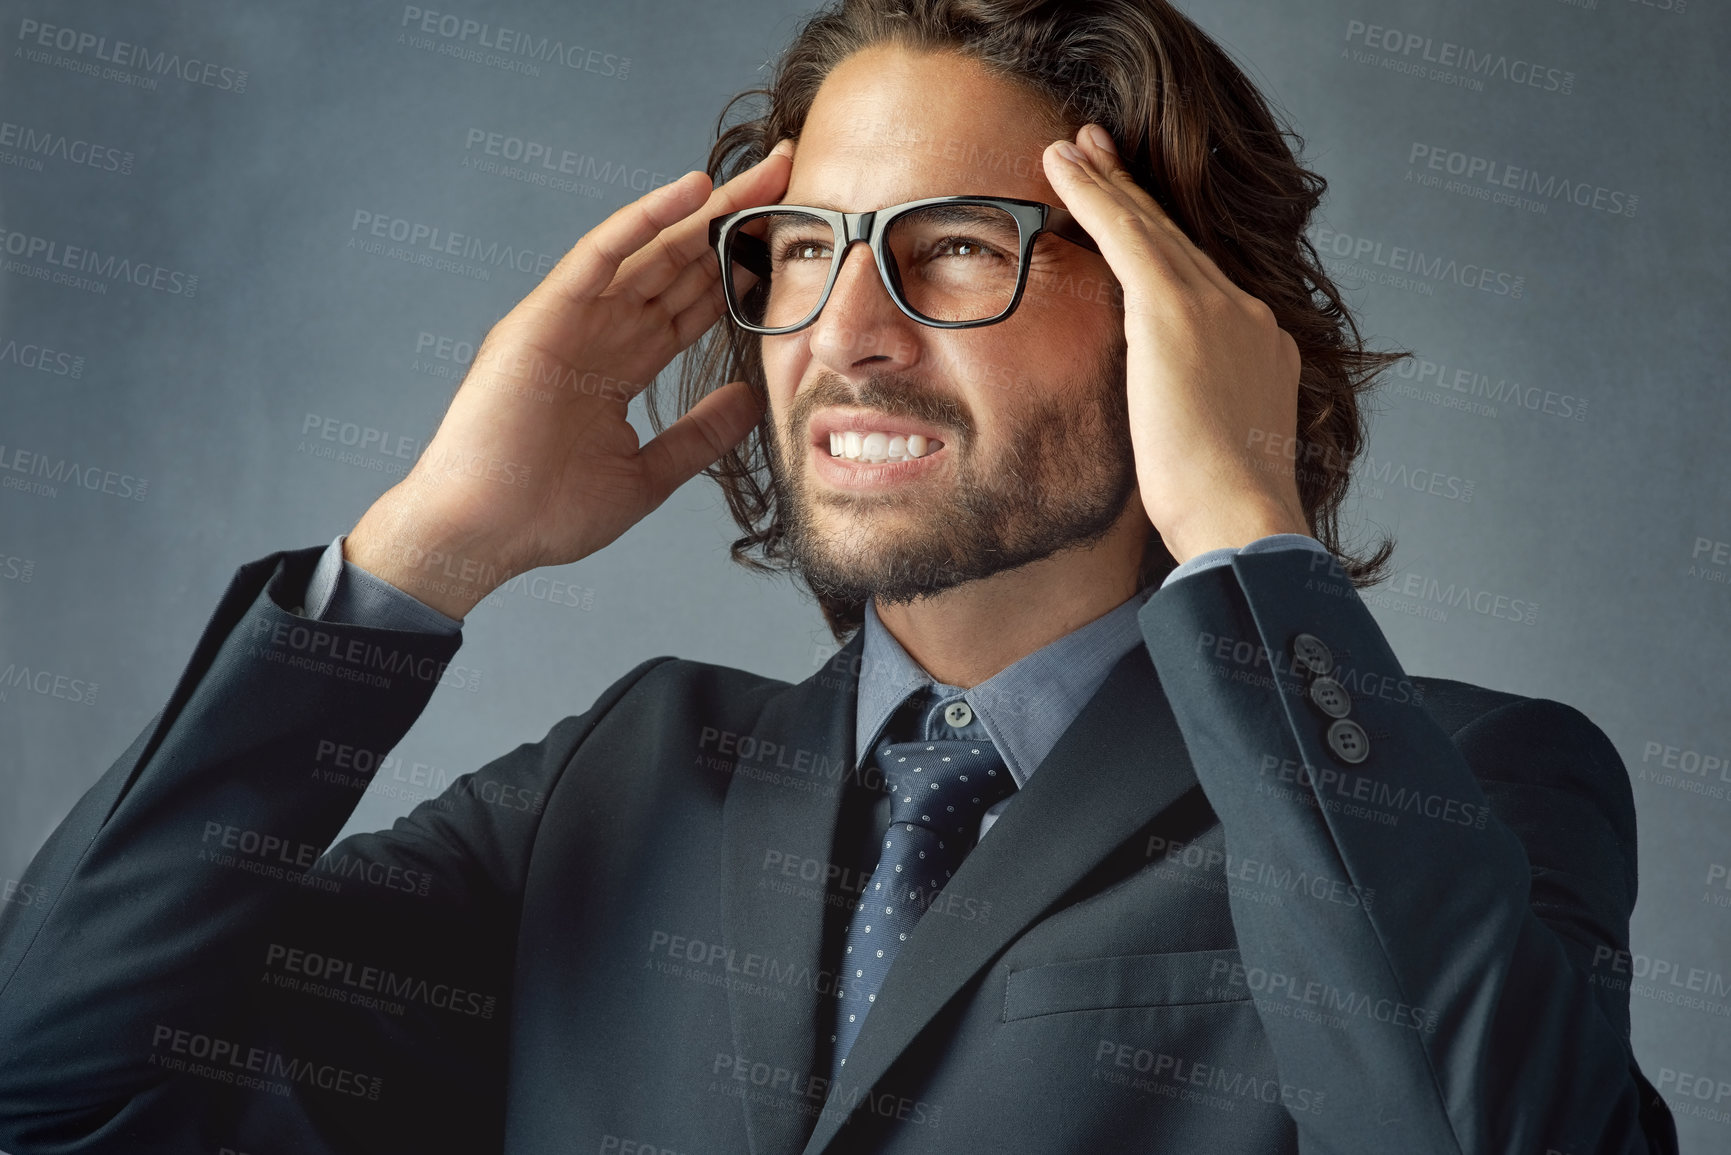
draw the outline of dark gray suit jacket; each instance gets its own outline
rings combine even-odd
[[[872,778],[851,766],[859,637],[798,686],[702,663],[657,657],[625,673],[586,711],[480,769],[384,830],[331,846],[376,765],[422,710],[460,640],[311,621],[293,615],[320,549],[278,553],[238,570],[163,711],[75,807],[38,855],[0,922],[0,1149],[40,1153],[591,1152],[652,1155],[1030,1152],[1675,1152],[1671,1117],[1633,1060],[1621,967],[1636,886],[1634,813],[1627,775],[1606,736],[1570,706],[1404,673],[1333,560],[1303,549],[1244,556],[1161,589],[1140,612],[1146,645],[1125,656],[907,939],[837,1083],[822,1078],[847,913],[876,860]],[[1332,718],[1293,651],[1320,638],[1370,750],[1353,764],[1326,738]]]

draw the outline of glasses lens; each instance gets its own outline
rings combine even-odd
[[[954,203],[929,206],[902,214],[891,223],[885,243],[903,299],[914,312],[935,321],[976,321],[997,317],[1009,307],[1018,281],[1019,231],[1016,218],[999,206]]]
[[[747,323],[772,329],[804,322],[817,307],[833,261],[836,239],[829,222],[806,213],[776,212],[748,218],[730,234],[726,252],[730,291]]]

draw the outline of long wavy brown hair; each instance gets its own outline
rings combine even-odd
[[[1219,45],[1165,0],[842,0],[809,17],[775,65],[768,87],[741,91],[721,111],[706,170],[717,186],[760,161],[781,138],[798,138],[819,87],[841,60],[863,48],[890,43],[915,52],[957,52],[1044,96],[1069,135],[1090,120],[1109,130],[1127,169],[1235,284],[1266,303],[1297,345],[1302,360],[1297,411],[1296,473],[1303,508],[1311,529],[1358,587],[1384,579],[1394,543],[1384,535],[1372,553],[1355,553],[1340,539],[1339,510],[1369,426],[1359,398],[1386,368],[1412,353],[1370,351],[1304,230],[1327,182],[1297,159],[1304,145]],[[746,380],[767,406],[758,428],[705,472],[718,481],[742,535],[730,546],[734,561],[763,572],[794,572],[766,449],[773,428],[757,335],[742,332],[724,318],[683,355],[678,374],[679,414],[728,380]],[[864,622],[864,603],[818,596],[826,621],[839,642]],[[1158,582],[1176,564],[1156,534],[1150,534],[1140,584]],[[652,389],[647,412],[657,432],[668,424]],[[756,101],[744,120],[728,123],[740,103]]]

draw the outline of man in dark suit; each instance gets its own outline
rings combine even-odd
[[[733,139],[758,161],[712,192],[688,177],[608,217],[492,332],[417,469],[330,547],[281,552],[239,569],[161,713],[53,832],[0,925],[0,1145],[32,1152],[1083,1152],[1114,1151],[1675,1152],[1671,1118],[1632,1058],[1626,994],[1594,964],[1626,950],[1635,888],[1635,820],[1625,771],[1604,734],[1569,706],[1405,673],[1354,589],[1371,567],[1334,548],[1332,515],[1358,438],[1339,318],[1291,286],[1326,282],[1300,253],[1302,175],[1225,56],[1163,3],[1044,6],[969,24],[967,4],[879,2],[822,17],[795,40],[767,116]],[[757,437],[774,487],[723,469],[737,517],[811,584],[844,646],[800,685],[665,656],[641,663],[539,742],[517,747],[382,831],[330,844],[375,769],[447,673],[463,616],[501,581],[602,549],[687,479]],[[625,402],[726,312],[725,350],[742,372],[641,448]],[[1169,96],[1140,124],[1106,77]],[[1115,118],[1108,134],[1056,97],[1068,84]],[[1142,73],[1100,63],[1140,37]],[[1245,214],[1206,220],[1209,187]],[[1286,247],[1222,239],[1258,226]]]

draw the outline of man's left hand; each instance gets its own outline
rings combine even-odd
[[[1064,158],[1059,141],[1045,149],[1045,173],[1064,204],[1093,238],[1122,287],[1127,345],[1128,409],[1140,494],[1151,521],[1174,558],[1180,562],[1211,548],[1243,545],[1259,537],[1282,532],[1310,534],[1299,497],[1290,447],[1295,443],[1301,354],[1266,303],[1235,286],[1122,166],[1106,132],[1090,124],[1077,133],[1080,162]]]

